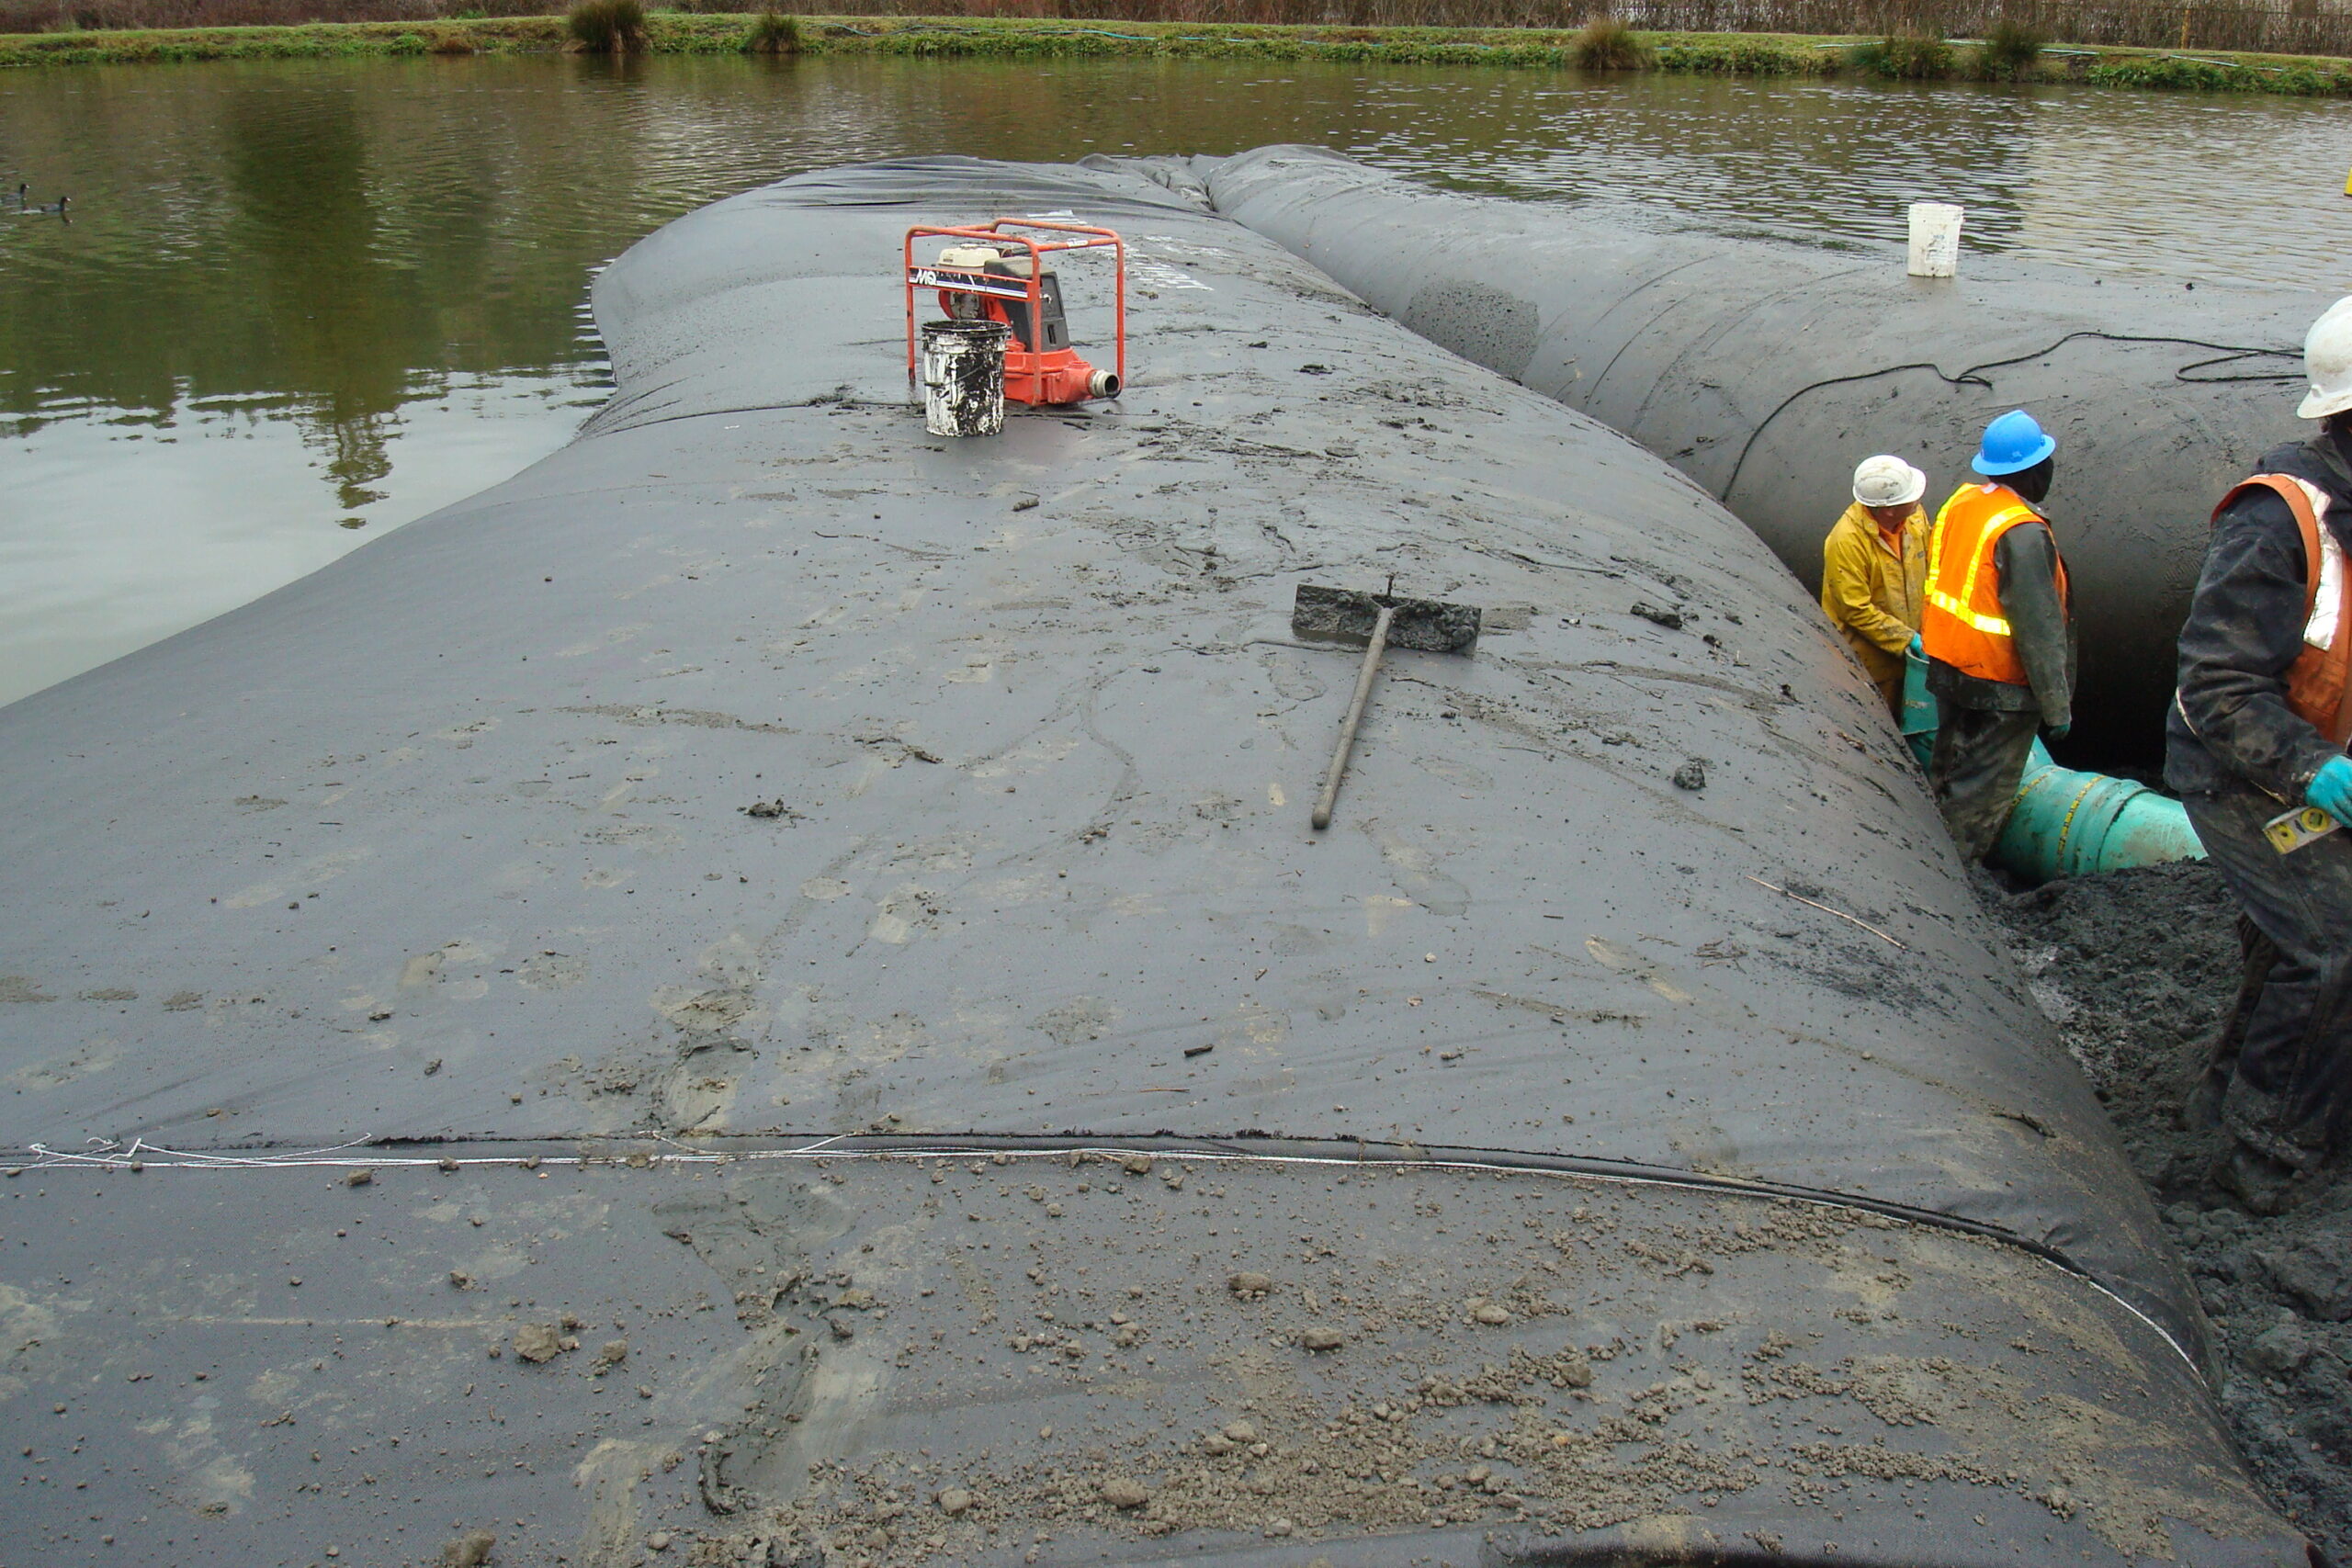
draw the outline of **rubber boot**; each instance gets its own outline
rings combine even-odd
[[[2235,925],[2242,953],[2241,981],[2231,1010],[2208,1048],[2206,1068],[2176,1115],[2176,1127],[2185,1131],[2210,1132],[2222,1127],[2222,1108],[2233,1077],[2246,1027],[2261,997],[2269,973],[2279,958],[2278,950],[2250,919],[2240,913]]]
[[[2230,1150],[2216,1159],[2208,1174],[2212,1185],[2235,1199],[2249,1213],[2261,1216],[2276,1216],[2292,1210],[2308,1195],[2307,1185],[2298,1181],[2295,1168],[2233,1139]]]
[[[2225,1066],[2209,1066],[2199,1077],[2179,1111],[2175,1123],[2182,1131],[2208,1133],[2219,1130],[2222,1125],[2222,1109],[2229,1084],[2230,1073]]]

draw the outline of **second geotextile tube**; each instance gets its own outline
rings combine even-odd
[[[1436,193],[1317,148],[1269,147],[1227,158],[1160,164],[1157,175],[1294,251],[1385,313],[1457,353],[1605,422],[1668,460],[1746,521],[1806,583],[1818,583],[1821,539],[1849,499],[1848,477],[1862,457],[1893,451],[1928,472],[1930,509],[1962,482],[1984,422],[2013,406],[2029,408],[2059,440],[2057,479],[2048,505],[2075,582],[2081,683],[2072,753],[2148,757],[2174,681],[2174,641],[2200,564],[2211,504],[2265,450],[2298,434],[2301,336],[2332,297],[2302,289],[2224,288],[1967,254],[1956,279],[1909,278],[1899,246],[1839,241],[1834,249],[1649,225],[1622,213]]]

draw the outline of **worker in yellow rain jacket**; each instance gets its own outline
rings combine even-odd
[[[1921,629],[1930,692],[1939,699],[1940,721],[1929,763],[1929,779],[1939,806],[1963,856],[1974,862],[1989,854],[2007,822],[2038,728],[2059,739],[2070,728],[2075,658],[2066,570],[2047,520],[2039,509],[2053,479],[2055,441],[2024,411],[2014,411],[1990,422],[1971,466],[1985,481],[1961,486],[1939,513],[1931,536]]]
[[[1822,608],[1847,640],[1890,709],[1899,715],[1906,653],[1917,640],[1927,567],[1928,520],[1918,502],[1926,489],[1926,476],[1897,457],[1881,455],[1867,458],[1854,470],[1851,503],[1833,525],[1823,545]]]

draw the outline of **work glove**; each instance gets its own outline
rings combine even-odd
[[[2340,824],[2352,826],[2352,758],[2335,756],[2324,762],[2306,788],[2306,803],[2324,810]]]
[[[2071,720],[2045,726],[2045,731],[2050,739],[2062,741],[2071,730]]]
[[[1907,655],[1914,658],[1925,658],[1922,636],[1916,634],[1910,639],[1906,651]]]

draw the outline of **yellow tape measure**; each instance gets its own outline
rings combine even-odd
[[[2282,814],[2265,823],[2264,832],[2277,852],[2283,855],[2299,849],[2336,829],[2340,824],[2329,813],[2316,807],[2306,806]]]

